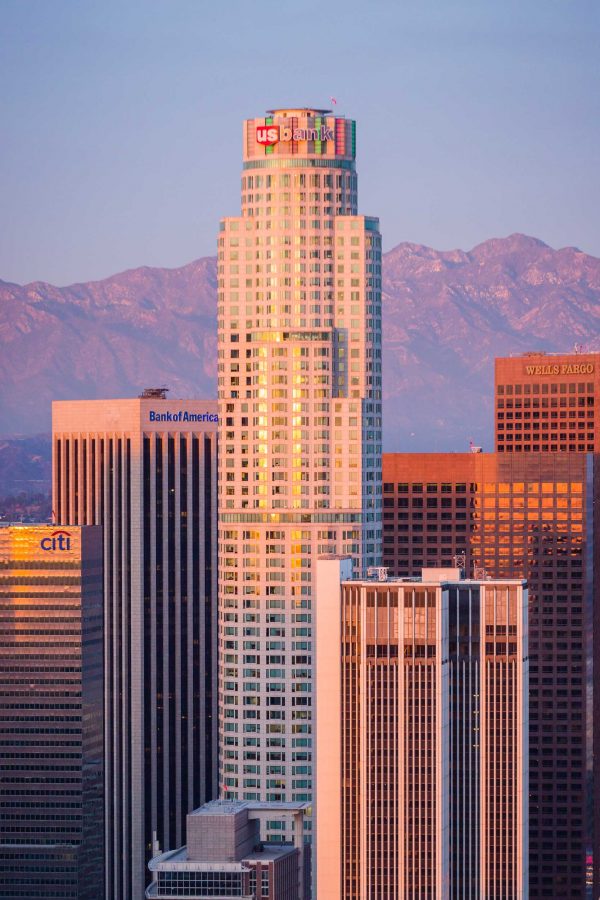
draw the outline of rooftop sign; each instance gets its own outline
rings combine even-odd
[[[543,377],[565,375],[589,375],[594,373],[594,363],[579,363],[555,364],[529,365],[524,366],[524,374],[531,376],[541,376]]]
[[[289,126],[267,125],[262,125],[256,127],[256,139],[257,143],[263,146],[271,146],[279,142],[302,141],[323,141],[334,140],[334,129],[326,125],[321,125],[316,127],[296,128]]]

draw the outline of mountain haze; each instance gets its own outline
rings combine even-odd
[[[465,450],[470,439],[492,449],[493,357],[533,350],[570,351],[576,342],[590,349],[600,349],[600,260],[571,247],[555,250],[535,238],[517,234],[487,241],[470,250],[441,251],[405,242],[383,255],[384,447],[390,450]],[[216,259],[204,258],[175,269],[141,267],[99,281],[56,287],[39,281],[23,286],[0,281],[0,377],[3,388],[0,409],[0,434],[36,434],[50,429],[50,402],[54,399],[136,396],[144,386],[168,385],[174,397],[214,397],[216,393]]]

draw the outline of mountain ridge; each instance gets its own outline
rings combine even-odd
[[[411,242],[401,242],[383,255],[383,310],[384,446],[391,450],[462,450],[471,438],[491,450],[492,442],[493,357],[530,351],[568,351],[577,343],[600,350],[600,260],[572,247],[554,249],[537,238],[517,233],[503,238],[491,238],[468,250],[440,250]],[[167,384],[177,396],[216,396],[216,259],[205,256],[175,268],[140,266],[97,280],[58,287],[39,280],[22,285],[0,280],[0,377],[4,386],[0,415],[0,434],[33,434],[50,429],[50,400],[137,395],[145,385]]]

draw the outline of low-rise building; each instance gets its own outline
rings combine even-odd
[[[149,900],[180,897],[202,900],[207,897],[223,899],[238,898],[245,900],[310,900],[310,855],[303,839],[304,816],[308,809],[308,804],[253,802],[230,800],[214,800],[187,815],[187,846],[156,855],[149,864],[153,879],[145,894]],[[279,828],[294,835],[294,843],[263,842],[262,837],[265,831]]]

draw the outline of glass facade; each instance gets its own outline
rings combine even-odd
[[[490,454],[390,454],[384,456],[384,562],[395,575],[411,575],[419,565],[448,565],[458,553],[468,572],[495,577],[526,577],[529,590],[530,714],[529,731],[530,760],[529,865],[530,898],[574,898],[584,896],[586,847],[592,846],[592,729],[591,706],[594,649],[592,645],[594,596],[594,541],[598,541],[593,519],[595,456],[588,453],[530,453]]]
[[[29,900],[52,897],[62,900],[97,900],[104,888],[103,605],[102,537],[100,528],[58,528],[54,526],[0,526],[0,895],[3,900]]]

